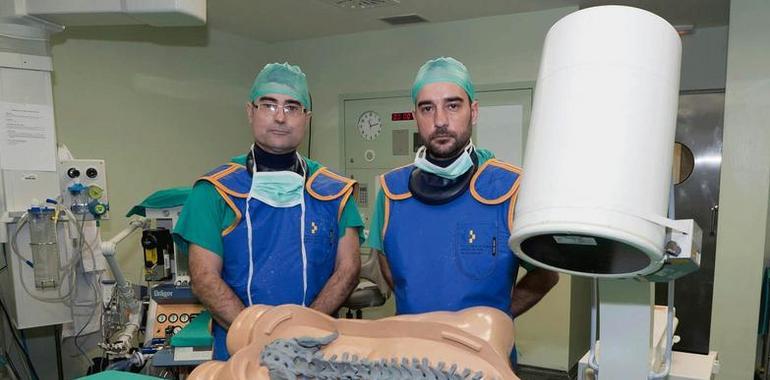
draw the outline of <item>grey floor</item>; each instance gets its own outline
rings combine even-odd
[[[523,380],[572,380],[572,378],[565,372],[551,370],[534,367],[520,366],[516,372],[517,375]]]

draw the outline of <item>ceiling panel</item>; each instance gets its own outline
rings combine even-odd
[[[208,22],[211,27],[264,42],[276,42],[404,27],[404,25],[390,25],[381,18],[416,14],[431,23],[452,21],[506,14],[530,12],[570,6],[582,8],[610,4],[628,5],[645,9],[662,16],[674,25],[693,25],[697,27],[727,25],[729,16],[729,0],[512,0],[282,0],[278,1],[260,0],[253,1],[233,0],[208,0]],[[354,9],[338,7],[333,3],[340,2],[383,2],[384,6],[365,9]]]

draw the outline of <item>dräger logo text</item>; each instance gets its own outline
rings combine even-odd
[[[157,290],[153,291],[153,296],[157,298],[167,298],[172,296],[174,294],[173,293],[169,291],[160,290]]]

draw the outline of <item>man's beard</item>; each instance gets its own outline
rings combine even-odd
[[[437,130],[430,136],[426,145],[426,149],[429,156],[436,159],[445,160],[455,158],[460,155],[469,142],[471,135],[470,125],[466,133],[461,135],[457,135],[451,132],[444,130]],[[443,145],[434,145],[433,141],[440,138],[452,138],[453,142],[451,146],[447,147]]]

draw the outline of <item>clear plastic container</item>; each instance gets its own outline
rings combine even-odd
[[[70,209],[75,215],[83,215],[88,213],[88,207],[89,199],[88,195],[86,191],[83,191],[75,195],[73,195],[72,202]]]
[[[29,212],[30,246],[32,251],[34,270],[34,280],[36,288],[42,289],[59,287],[60,282],[60,259],[56,234],[56,221],[53,220],[54,210],[47,208],[31,208]]]

